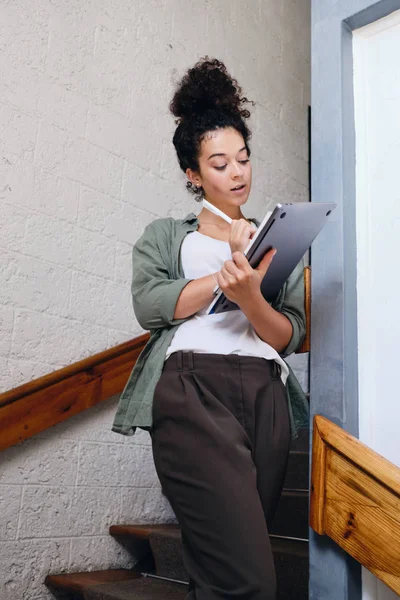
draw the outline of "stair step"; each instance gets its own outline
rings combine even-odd
[[[297,490],[304,490],[308,491],[309,487],[309,452],[294,450],[290,451],[286,475],[284,483],[284,489]]]
[[[61,592],[67,592],[75,597],[84,598],[83,593],[92,587],[112,583],[132,581],[140,577],[140,573],[125,569],[111,569],[106,570],[65,574],[48,575],[45,580],[45,584],[49,589]]]
[[[269,533],[277,535],[307,539],[309,534],[309,498],[308,491],[294,490],[284,490],[281,496],[274,520]]]
[[[180,584],[162,581],[155,579],[144,577],[128,582],[110,583],[90,588],[85,594],[85,600],[184,600],[188,591],[188,586]]]
[[[125,525],[114,525],[110,527],[109,532],[113,537],[134,537],[142,539],[148,539],[152,533],[161,532],[169,532],[172,536],[174,531],[180,531],[180,528],[178,524],[157,524],[151,525],[133,524],[127,524]]]
[[[86,572],[47,576],[45,583],[58,598],[60,592],[64,598],[78,598],[86,600],[184,600],[188,589],[186,585],[162,581],[152,578],[142,577],[139,573],[124,569]]]
[[[157,575],[176,579],[182,581],[188,580],[183,563],[180,529],[178,525],[150,526],[152,525],[140,526],[133,524],[129,525],[115,525],[109,531],[116,537],[120,535],[125,536],[147,535],[154,555]],[[290,540],[271,538],[271,544],[274,555],[278,584],[278,595],[277,600],[307,600],[308,596],[308,543]]]

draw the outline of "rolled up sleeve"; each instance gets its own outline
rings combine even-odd
[[[132,266],[133,270],[131,291],[133,306],[136,318],[143,329],[151,330],[174,325],[186,320],[184,319],[178,320],[174,318],[175,307],[182,290],[192,280],[188,279],[171,279],[164,259],[158,245],[154,230],[151,223],[132,249]]]

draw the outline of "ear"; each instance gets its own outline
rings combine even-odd
[[[201,179],[199,173],[194,171],[189,168],[186,171],[186,173],[187,177],[190,182],[197,187],[201,187],[202,184]]]

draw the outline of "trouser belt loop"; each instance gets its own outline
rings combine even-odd
[[[193,351],[189,351],[188,354],[188,364],[189,372],[193,372],[194,370],[194,362]]]
[[[183,371],[183,352],[178,350],[176,358],[177,360],[177,367],[178,371]]]

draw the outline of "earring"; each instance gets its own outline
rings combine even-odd
[[[195,199],[197,202],[201,202],[203,200],[204,196],[204,191],[202,187],[203,186],[195,186],[194,190],[195,194]]]

